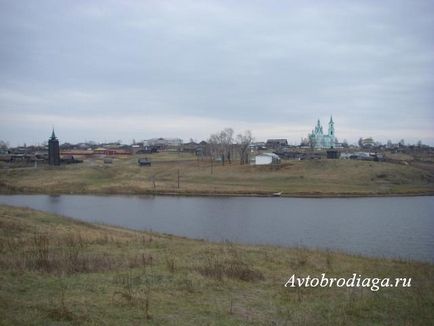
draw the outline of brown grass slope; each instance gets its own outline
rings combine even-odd
[[[434,175],[432,171],[408,165],[383,162],[374,162],[343,160],[286,161],[278,168],[267,166],[260,167],[248,166],[241,166],[236,162],[224,166],[216,165],[211,166],[209,161],[194,160],[189,154],[173,154],[171,161],[168,153],[154,155],[152,167],[138,167],[135,158],[116,159],[112,165],[104,165],[101,160],[89,160],[82,164],[57,167],[23,168],[17,169],[12,168],[0,169],[0,193],[42,193],[65,194],[71,193],[106,194],[141,194],[158,193],[162,194],[247,195],[268,195],[278,192],[285,196],[361,196],[434,194]]]
[[[107,226],[90,224],[32,210],[0,206],[0,325],[200,325],[384,325],[428,325],[434,323],[434,266],[429,264],[367,258],[337,253],[261,246],[244,246],[232,244],[217,244],[152,233],[139,232]],[[367,277],[412,277],[412,288],[383,288],[376,292],[359,288],[286,288],[282,285],[294,273],[298,276],[319,276],[322,272],[332,277],[349,277],[354,273]]]

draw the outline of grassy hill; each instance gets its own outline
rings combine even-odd
[[[288,325],[359,325],[363,324],[424,325],[434,324],[434,268],[432,264],[360,257],[332,252],[262,246],[244,246],[227,243],[219,244],[191,240],[167,235],[136,231],[80,222],[50,214],[27,209],[0,206],[0,324],[9,325],[174,325]],[[408,288],[383,288],[374,293],[368,288],[285,288],[284,284],[293,273],[299,276],[320,276],[322,272],[331,277],[349,277],[354,273],[367,277],[401,277],[412,278],[412,286]]]
[[[152,156],[153,163],[151,167],[137,167],[137,158],[115,159],[113,164],[104,164],[102,160],[87,160],[81,164],[52,167],[0,169],[0,193],[48,193],[133,194],[166,193],[191,195],[195,194],[258,195],[269,195],[280,191],[283,196],[336,196],[340,195],[353,196],[405,194],[434,194],[434,170],[416,167],[406,164],[344,160],[323,160],[285,161],[280,167],[262,166],[241,166],[236,162],[224,166],[213,164],[206,160],[195,160],[191,154],[159,153]]]

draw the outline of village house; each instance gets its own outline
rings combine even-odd
[[[183,143],[182,139],[178,138],[152,138],[154,139],[144,140],[143,142],[143,146],[146,147],[156,147],[159,149],[179,148]]]
[[[254,164],[257,165],[276,165],[281,163],[281,159],[280,158],[277,154],[273,153],[261,153],[263,154],[256,155],[255,158]]]
[[[288,146],[288,142],[287,139],[268,139],[266,142],[265,146],[268,148],[274,149],[278,149],[279,148]]]
[[[94,153],[95,154],[103,156],[108,156],[127,155],[132,155],[132,151],[130,150],[125,149],[121,148],[110,148],[101,147],[97,148],[93,151]]]

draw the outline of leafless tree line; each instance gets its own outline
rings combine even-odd
[[[245,134],[239,134],[234,137],[234,130],[231,128],[226,128],[211,135],[208,141],[209,149],[210,153],[212,157],[220,157],[223,166],[227,161],[230,165],[232,161],[234,151],[238,152],[240,160],[240,164],[248,164],[249,160],[249,146],[253,141],[254,139],[251,132],[248,130],[243,133]]]

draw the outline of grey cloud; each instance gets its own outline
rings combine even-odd
[[[433,52],[434,6],[432,1],[315,1],[267,2],[245,1],[73,1],[3,1],[0,5],[0,113],[5,116],[16,111],[76,117],[122,116],[126,114],[195,116],[220,121],[276,123],[276,131],[288,120],[288,125],[311,125],[319,117],[334,115],[349,125],[363,126],[369,135],[377,128],[391,132],[398,127],[414,131],[408,137],[416,137],[422,125],[427,142],[434,140],[434,133],[428,122],[432,122],[434,56]],[[346,137],[354,140],[363,135],[355,133]],[[195,135],[193,127],[191,137],[199,138],[207,135]],[[11,136],[0,132],[2,138]],[[89,138],[101,136],[94,133]]]

